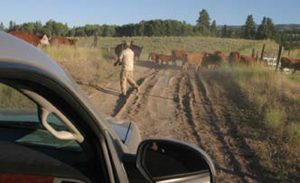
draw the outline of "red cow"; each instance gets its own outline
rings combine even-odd
[[[53,36],[51,40],[50,41],[51,45],[65,45],[72,46],[76,44],[77,40],[78,39],[73,39],[60,36]]]
[[[38,46],[39,44],[44,45],[49,45],[49,40],[47,36],[47,35],[40,36],[40,37],[26,32],[18,31],[12,31],[8,33],[27,42],[35,46]]]
[[[282,72],[284,68],[294,69],[292,73],[294,73],[297,71],[295,70],[300,70],[300,59],[295,59],[286,57],[282,57],[280,61],[281,65],[280,69]]]

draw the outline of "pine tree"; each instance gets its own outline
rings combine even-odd
[[[271,18],[265,17],[263,17],[262,23],[259,25],[256,36],[257,39],[274,39],[276,36],[276,29]]]
[[[208,13],[207,10],[204,9],[203,8],[199,14],[199,17],[197,21],[197,30],[203,35],[208,35],[210,32],[210,18]]]
[[[216,22],[214,19],[210,27],[210,31],[212,35],[212,36],[216,36],[217,34],[217,29]]]
[[[242,38],[249,39],[254,39],[256,35],[256,25],[255,23],[252,15],[249,15],[246,20],[245,24],[242,28]]]
[[[276,29],[273,22],[271,18],[267,18],[266,21],[266,26],[267,28],[266,35],[268,39],[272,39],[275,38],[277,33],[276,34]]]
[[[263,17],[263,19],[257,30],[256,38],[259,39],[267,39],[267,18],[265,17]]]
[[[224,38],[228,36],[228,30],[227,25],[224,25],[222,28],[221,33],[221,37],[223,37]]]

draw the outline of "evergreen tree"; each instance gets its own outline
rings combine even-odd
[[[224,38],[228,36],[228,30],[227,25],[224,25],[222,28],[221,33],[221,37],[223,37]]]
[[[217,29],[216,22],[214,19],[210,27],[210,31],[212,35],[212,36],[216,36],[217,34]]]
[[[263,17],[263,19],[257,30],[256,38],[259,39],[266,39],[267,37],[267,18],[265,17]]]
[[[267,28],[266,35],[268,39],[273,39],[275,38],[277,33],[275,32],[277,32],[273,22],[271,18],[267,18],[266,21],[266,26]]]
[[[245,24],[242,28],[242,38],[249,39],[254,39],[256,35],[256,25],[255,23],[252,15],[249,15],[246,20]]]
[[[256,36],[257,39],[274,39],[276,36],[276,29],[271,18],[263,17],[262,23],[259,25]]]
[[[210,18],[208,13],[207,10],[204,9],[203,8],[199,14],[199,17],[197,21],[197,31],[198,31],[203,35],[208,35],[210,32]]]

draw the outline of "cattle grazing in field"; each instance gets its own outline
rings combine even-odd
[[[241,56],[239,52],[235,51],[233,52],[231,52],[228,57],[228,61],[231,66],[238,64],[240,61]]]
[[[77,40],[78,39],[73,39],[60,36],[53,36],[50,41],[51,45],[63,45],[72,46],[76,44]]]
[[[248,65],[246,66],[251,66],[255,64],[256,62],[256,58],[249,56],[241,55],[240,58],[240,63],[243,64]]]
[[[295,70],[300,70],[300,59],[295,59],[286,57],[282,57],[280,61],[281,64],[280,69],[282,72],[284,68],[294,69],[292,73],[294,73],[297,71]]]
[[[202,63],[205,53],[186,52],[185,53],[183,57],[182,71],[183,70],[187,70],[189,66],[193,66],[196,70],[200,70],[199,69]]]
[[[143,47],[138,46],[133,44],[133,42],[131,42],[130,48],[130,50],[131,48],[134,53],[135,60],[137,60],[137,62],[140,58],[141,52],[142,54]],[[116,46],[115,49],[115,53],[117,57],[119,57],[122,51],[125,47],[126,43],[124,43],[126,42],[122,43]]]
[[[211,67],[215,69],[215,68],[219,67],[227,60],[227,56],[223,52],[219,51],[215,51],[214,53],[205,53],[204,56],[202,64],[202,66],[209,68]]]
[[[185,58],[184,54],[185,56],[186,51],[182,50],[172,50],[171,52],[173,59],[174,63],[177,59],[178,60],[184,61],[184,56]]]
[[[44,34],[43,36],[37,36],[26,32],[18,31],[12,31],[8,33],[23,40],[35,46],[38,46],[40,44],[44,46],[50,45],[49,44],[49,40],[47,36],[47,35]]]
[[[173,61],[173,57],[171,55],[159,54],[156,56],[156,58],[155,62],[158,63],[159,63],[160,60],[161,62],[162,63],[170,64],[168,63]]]

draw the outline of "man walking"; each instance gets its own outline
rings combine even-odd
[[[121,95],[124,96],[126,95],[127,89],[127,81],[138,93],[139,91],[138,86],[134,80],[133,78],[134,62],[134,53],[130,48],[130,42],[126,42],[125,47],[122,51],[119,57],[117,63],[116,61],[115,65],[119,63],[120,64],[122,65],[120,76]]]

